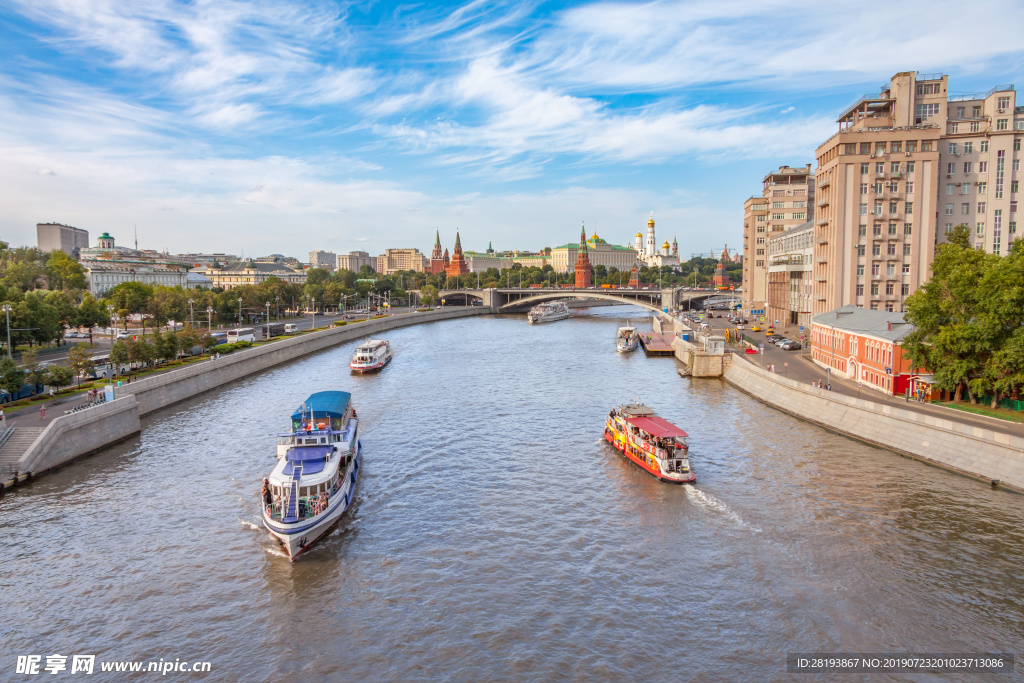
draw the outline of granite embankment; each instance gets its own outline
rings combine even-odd
[[[997,480],[1003,485],[1024,493],[1024,438],[848,396],[844,396],[785,378],[756,366],[737,355],[725,366],[723,377],[737,388],[778,409],[836,432],[951,470],[988,481]]]
[[[465,307],[399,315],[319,330],[288,339],[284,339],[144,379],[118,388],[113,402],[57,418],[39,436],[18,462],[18,471],[33,476],[132,436],[140,431],[140,417],[244,377],[334,346],[406,326],[490,313],[489,308]]]

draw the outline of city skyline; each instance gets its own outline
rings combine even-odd
[[[219,3],[215,6],[116,2],[67,5],[43,2],[9,4],[0,14],[7,69],[0,79],[0,195],[6,210],[0,218],[0,237],[14,246],[35,244],[35,223],[58,222],[127,240],[137,224],[140,246],[159,250],[305,254],[314,249],[382,251],[407,246],[429,251],[434,229],[453,234],[459,227],[475,249],[490,241],[503,248],[532,250],[572,240],[580,220],[611,243],[627,245],[653,209],[661,235],[677,234],[682,256],[742,240],[742,201],[770,168],[814,162],[814,149],[836,131],[836,115],[862,92],[873,92],[894,72],[912,69],[949,73],[959,95],[1020,79],[1023,45],[1012,29],[1024,18],[1024,8],[1008,2],[986,2],[965,15],[951,3],[905,3],[887,10],[887,26],[916,26],[912,41],[876,29],[875,17],[780,3],[579,3],[571,5],[471,3],[416,11],[393,5],[352,6]]]

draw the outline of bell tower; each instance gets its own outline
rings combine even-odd
[[[589,288],[591,285],[591,266],[589,259],[584,225],[581,229],[580,245],[577,254],[575,266],[575,288]]]
[[[645,256],[649,257],[653,256],[657,253],[656,249],[655,232],[655,222],[653,218],[653,211],[652,211],[648,222],[646,244]]]

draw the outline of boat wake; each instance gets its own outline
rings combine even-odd
[[[288,559],[288,555],[280,549],[276,548],[271,548],[265,547],[264,549],[267,553],[278,557],[282,557]]]
[[[256,524],[243,519],[239,518],[239,522],[244,526],[252,530],[257,531],[261,530],[263,528]]]
[[[684,489],[688,497],[695,502],[701,507],[710,512],[718,513],[723,515],[742,528],[746,528],[756,533],[761,533],[761,529],[748,524],[734,511],[725,504],[713,496],[692,486],[689,486]]]

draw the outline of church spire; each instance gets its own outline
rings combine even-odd
[[[435,246],[440,247],[441,243],[440,244],[439,231],[439,227],[436,232]]]

